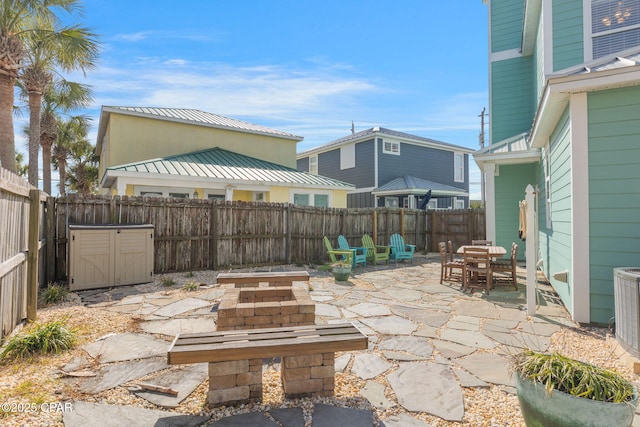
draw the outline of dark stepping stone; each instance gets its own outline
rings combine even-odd
[[[284,427],[304,427],[305,423],[302,408],[281,408],[277,409],[270,409],[269,414],[279,422],[283,424]]]
[[[314,408],[312,424],[312,427],[334,427],[338,426],[361,427],[371,427],[373,424],[373,414],[369,411],[344,408],[322,404],[316,404]]]
[[[212,427],[280,427],[280,425],[271,420],[261,413],[257,412],[250,413],[242,414],[224,418],[210,425]]]

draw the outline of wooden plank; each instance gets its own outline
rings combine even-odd
[[[228,343],[236,341],[243,341],[241,342],[293,338],[302,338],[310,336],[319,336],[346,335],[350,334],[357,335],[362,333],[355,328],[346,326],[339,328],[333,328],[324,330],[311,328],[307,329],[294,331],[284,328],[270,328],[242,330],[235,330],[197,334],[180,334],[172,346],[176,347],[190,345],[213,344]]]
[[[37,314],[38,280],[38,251],[40,232],[40,191],[36,189],[31,189],[30,194],[29,223],[27,265],[27,319],[35,322]]]
[[[358,350],[366,350],[368,346],[368,337],[362,336],[326,336],[302,338],[289,338],[275,341],[271,340],[258,342],[236,342],[232,344],[225,343],[215,347],[209,345],[195,346],[189,350],[180,348],[172,350],[168,353],[168,364],[175,364],[240,360],[281,356],[295,356],[332,352]]]
[[[15,255],[9,259],[1,263],[0,264],[0,279],[7,275],[24,262],[27,258],[26,253],[22,252]]]
[[[308,272],[297,271],[293,272],[272,272],[250,273],[219,273],[216,279],[218,284],[241,283],[266,282],[273,283],[280,282],[303,281],[308,281],[310,276]]]

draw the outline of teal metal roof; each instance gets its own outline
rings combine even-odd
[[[372,191],[373,194],[379,194],[383,193],[390,194],[405,194],[409,193],[414,194],[423,194],[430,190],[431,190],[433,195],[453,195],[458,194],[462,195],[467,194],[466,190],[427,180],[411,176],[402,176],[404,177],[399,177],[377,188]]]
[[[323,176],[299,171],[295,169],[240,154],[216,147],[215,148],[128,164],[111,167],[106,171],[118,171],[181,176],[199,178],[222,179],[232,181],[258,182],[268,184],[291,184],[305,186],[331,187],[337,189],[350,190],[355,188],[350,184]]]

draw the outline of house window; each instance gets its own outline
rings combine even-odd
[[[316,175],[318,174],[318,157],[317,155],[313,155],[309,157],[309,173]]]
[[[456,209],[465,209],[465,206],[464,199],[460,199],[454,198],[453,201],[453,208]]]
[[[208,194],[207,198],[210,200],[225,201],[225,195],[223,194]]]
[[[314,206],[319,207],[329,207],[329,196],[325,194],[315,194],[314,197]]]
[[[140,192],[140,195],[144,197],[163,197],[163,194],[160,192],[152,192],[146,191],[148,192]]]
[[[189,194],[187,193],[180,193],[170,192],[169,195],[169,197],[174,198],[189,198]]]
[[[310,205],[309,200],[309,194],[294,194],[293,197],[293,203],[296,205],[308,206]]]
[[[431,199],[427,204],[427,209],[434,210],[438,208],[438,200],[436,199]]]
[[[265,201],[265,197],[264,192],[254,192],[253,195],[253,200],[257,202],[263,202]]]
[[[465,170],[464,158],[464,154],[460,153],[454,153],[454,182],[464,182]]]
[[[383,140],[383,153],[389,154],[400,155],[400,143],[398,142]]]
[[[340,168],[341,170],[353,168],[356,166],[355,144],[350,144],[345,146],[340,147]]]
[[[636,46],[640,45],[640,0],[592,0],[591,5],[591,13],[593,57],[595,59]]]
[[[385,203],[385,207],[397,208],[398,206],[398,198],[396,197],[385,197],[384,199]]]

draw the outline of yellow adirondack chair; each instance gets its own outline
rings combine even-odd
[[[367,259],[375,264],[379,261],[383,261],[388,265],[389,259],[390,254],[391,246],[375,245],[371,236],[366,234],[362,236],[362,246],[367,248]]]
[[[352,264],[353,255],[353,251],[347,250],[333,249],[330,240],[324,235],[324,241],[327,252],[331,261],[331,263],[335,263],[339,261],[344,261],[350,264]],[[340,259],[336,258],[339,257]]]

